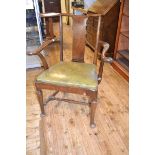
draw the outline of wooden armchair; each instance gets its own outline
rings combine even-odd
[[[47,99],[46,103],[51,100],[55,100],[64,101],[72,103],[82,103],[77,101],[65,99],[62,99],[55,97],[59,91],[78,94],[84,95],[83,94],[87,95],[89,99],[89,103],[87,103],[90,107],[90,125],[93,129],[96,126],[94,120],[95,112],[97,104],[98,84],[101,82],[104,62],[108,62],[112,60],[104,56],[109,48],[109,44],[105,42],[99,41],[100,28],[101,20],[101,16],[96,14],[79,16],[70,14],[47,14],[48,17],[59,16],[60,20],[59,24],[60,36],[59,40],[60,44],[60,63],[49,67],[44,57],[41,53],[42,50],[52,42],[52,39],[42,44],[42,46],[37,49],[34,53],[30,53],[29,55],[38,55],[41,59],[43,63],[44,71],[36,78],[35,82],[36,90],[39,102],[41,109],[41,115],[44,116],[45,114],[44,108],[43,95],[42,90],[45,89],[53,90],[57,91]],[[96,40],[96,44],[94,54],[93,63],[91,64],[85,63],[84,60],[85,47],[86,39],[85,40],[86,34],[86,23],[89,16],[94,16],[94,17],[98,16],[98,22]],[[72,26],[73,32],[72,59],[72,62],[63,62],[63,30],[62,17],[67,16],[72,17],[73,22]],[[97,58],[98,50],[99,46],[103,46],[103,49],[100,64],[99,71],[97,74]],[[46,14],[42,15],[46,17]]]

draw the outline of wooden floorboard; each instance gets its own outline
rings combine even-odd
[[[128,97],[129,93],[128,86],[128,82],[121,77],[111,66],[110,64],[105,64],[104,69],[103,77],[102,81],[99,86],[98,99],[98,105],[96,111],[95,119],[97,126],[94,130],[89,127],[89,107],[87,106],[67,103],[62,101],[63,102],[55,101],[51,101],[45,106],[46,116],[41,119],[40,116],[40,110],[36,95],[35,94],[34,79],[39,73],[43,71],[41,68],[27,70],[27,81],[26,85],[27,99],[27,144],[26,148],[27,150],[27,155],[38,155],[42,154],[53,155],[128,155],[129,144],[128,143],[129,139],[128,122],[129,124],[128,115],[129,110],[128,105]],[[58,56],[59,55],[58,50],[59,46],[57,42],[47,49],[48,54],[46,57],[49,64],[54,64],[59,61]],[[65,26],[65,30],[64,39],[65,43],[64,48],[64,57],[67,61],[72,58],[69,52],[71,49],[70,43],[68,47],[68,43],[72,42],[68,35],[71,30],[69,26]],[[60,93],[56,96],[61,97],[70,97],[70,99],[80,100],[83,101],[88,99],[84,96],[76,95],[72,94]],[[86,49],[86,62],[91,62],[93,53],[87,46]],[[49,91],[44,91],[44,96],[47,97],[51,92]],[[42,151],[45,149],[46,147],[46,151]]]

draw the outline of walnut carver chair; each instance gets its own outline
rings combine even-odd
[[[59,28],[60,36],[59,40],[60,46],[60,62],[57,64],[49,67],[44,57],[41,52],[46,47],[54,41],[50,40],[45,42],[37,49],[33,53],[29,53],[29,55],[38,55],[42,61],[45,70],[36,78],[35,83],[36,91],[41,110],[41,115],[45,117],[44,104],[51,100],[56,100],[68,102],[73,103],[82,103],[77,101],[67,99],[57,98],[56,95],[59,91],[84,95],[88,96],[88,103],[87,103],[90,107],[90,127],[93,128],[96,126],[94,120],[95,112],[97,104],[98,84],[101,82],[104,62],[108,62],[112,59],[105,56],[105,55],[109,48],[109,44],[105,42],[99,40],[100,29],[101,21],[101,15],[96,14],[86,15],[77,15],[61,13],[60,14],[49,13],[45,14],[41,14],[41,17],[50,17],[59,16],[60,20],[59,21]],[[90,16],[97,17],[98,21],[97,31],[96,40],[96,44],[94,54],[93,63],[89,64],[84,62],[84,58],[86,39],[86,26],[87,20]],[[71,17],[73,22],[72,25],[73,34],[72,53],[72,62],[63,62],[63,30],[62,17],[67,16]],[[43,89],[54,90],[56,91],[48,98],[46,102],[43,101]],[[97,61],[98,49],[102,46],[103,48],[99,69],[97,73]]]

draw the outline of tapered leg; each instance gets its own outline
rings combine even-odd
[[[39,103],[40,104],[41,112],[41,116],[45,116],[44,106],[43,101],[43,95],[42,90],[37,90],[37,94]]]
[[[88,104],[91,109],[91,99],[89,97],[88,102]]]
[[[91,103],[90,112],[90,126],[91,128],[95,128],[96,126],[95,121],[94,123],[94,118],[97,105],[97,101],[95,100],[94,99]]]

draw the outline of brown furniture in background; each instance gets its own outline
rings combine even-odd
[[[57,13],[61,13],[61,1],[59,0],[44,0],[45,12],[46,13],[54,12]],[[53,26],[53,22],[58,22],[59,20],[59,18],[57,17],[53,17],[55,18],[45,18],[46,26],[46,38],[51,39],[55,38],[54,37]]]
[[[109,56],[113,57],[115,44],[116,35],[118,22],[119,13],[120,5],[120,1],[118,0],[98,0],[88,9],[87,13],[95,13],[100,14],[102,15],[101,26],[100,36],[100,40],[103,40],[109,43],[110,45],[110,47],[107,53],[107,56]],[[93,49],[94,49],[96,41],[97,20],[97,18],[94,18],[90,17],[87,23],[87,44]]]
[[[52,39],[45,42],[33,53],[29,53],[29,55],[38,55],[42,60],[45,71],[43,72],[36,78],[35,83],[38,98],[41,109],[42,115],[45,115],[44,106],[48,101],[54,100],[63,101],[73,103],[78,103],[85,104],[82,102],[61,98],[57,98],[56,95],[59,91],[63,92],[79,94],[88,96],[88,105],[90,105],[90,125],[93,129],[95,126],[94,118],[95,114],[95,111],[97,104],[98,84],[101,82],[104,62],[108,62],[112,59],[105,57],[105,55],[109,48],[109,44],[105,42],[99,40],[100,29],[101,23],[101,15],[88,15],[93,17],[98,18],[97,30],[95,50],[94,53],[93,64],[89,64],[84,62],[85,45],[86,29],[86,22],[89,16],[78,16],[70,14],[64,14],[54,15],[54,14],[50,17],[54,17],[56,16],[60,18],[59,28],[60,32],[60,62],[53,66],[49,67],[44,57],[41,52],[41,51],[51,43],[52,43]],[[72,62],[65,62],[63,59],[63,28],[62,17],[64,16],[69,16],[72,18],[73,22],[72,28],[73,32],[72,57]],[[43,99],[43,89],[54,90],[56,91],[44,102]],[[99,68],[99,71],[97,71],[97,57],[99,45],[103,47],[102,55]],[[41,15],[46,17],[46,14]]]
[[[54,12],[57,13],[61,13],[61,0],[44,0],[45,12],[46,13]],[[53,20],[53,22],[58,22],[59,20],[59,18],[58,17],[54,17]]]
[[[128,82],[129,78],[129,0],[122,0],[121,5],[121,7],[119,17],[118,27],[116,40],[114,54],[114,60],[115,60],[112,64],[113,68],[117,70]]]

